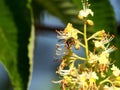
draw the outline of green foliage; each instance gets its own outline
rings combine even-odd
[[[17,1],[15,0],[0,0],[0,12],[1,10],[0,17],[0,52],[0,60],[4,66],[8,73],[10,77],[14,90],[26,90],[28,85],[29,77],[30,73],[29,69],[31,66],[29,63],[30,61],[28,57],[28,52],[32,52],[32,50],[30,51],[28,51],[28,46],[31,29],[31,11],[29,7],[28,6],[30,5],[30,1],[26,0]]]
[[[120,43],[119,45],[120,41],[120,36],[117,34],[115,37],[115,39],[113,43],[114,43],[114,44],[118,49],[116,52],[112,53],[111,58],[113,58],[113,62],[115,62],[115,63],[120,69],[120,54],[119,56],[120,52]]]
[[[95,1],[91,0],[90,1],[91,5],[92,3],[91,7],[94,12],[95,16],[94,14],[94,17],[92,17],[93,22],[94,20],[95,26],[93,28],[94,31],[101,30],[101,29],[105,29],[105,31],[115,34],[116,34],[117,30],[116,32],[116,21],[114,15],[113,9],[110,4],[109,1],[110,0],[98,0],[100,1],[93,0]],[[107,9],[106,7],[107,5]]]
[[[52,1],[46,0],[35,0],[32,2],[37,2],[38,8],[44,8],[54,15],[58,17],[66,24],[69,22],[74,24],[72,25],[75,27],[81,28],[82,22],[78,20],[79,19],[75,16],[78,15],[79,11],[82,7],[81,2],[81,0],[50,0]],[[103,29],[103,28],[108,30],[109,31],[113,31],[113,29],[116,29],[116,22],[114,17],[114,13],[112,7],[109,2],[109,0],[103,0],[97,1],[93,0],[89,0],[89,1],[91,4],[91,6],[90,6],[95,13],[95,16],[91,19],[94,20],[95,25],[94,29],[90,30],[91,33],[92,31],[92,33],[97,31]],[[115,30],[114,34],[116,32]],[[106,7],[107,5],[107,9]]]
[[[81,2],[81,0],[32,0],[32,8],[30,7],[31,0],[19,0],[21,1],[15,0],[0,0],[0,42],[0,60],[2,64],[3,64],[9,75],[14,89],[17,90],[26,90],[28,85],[29,78],[32,71],[32,63],[34,44],[34,26],[30,23],[33,23],[33,12],[30,10],[34,9],[34,19],[38,18],[40,13],[41,12],[46,9],[49,12],[54,15],[58,17],[66,24],[69,22],[73,23],[73,26],[79,28],[81,31],[82,29],[81,27],[82,23],[76,16],[81,8],[82,7]],[[91,6],[92,10],[95,12],[95,16],[91,19],[94,21],[95,25],[93,28],[89,28],[89,32],[92,33],[102,29],[104,29],[116,35],[117,39],[115,39],[115,45],[119,47],[118,43],[120,42],[116,30],[116,22],[114,16],[113,10],[109,2],[109,0],[89,0],[92,5]],[[118,62],[119,56],[119,52],[117,52],[111,57],[114,57]],[[29,45],[29,37],[31,42]]]

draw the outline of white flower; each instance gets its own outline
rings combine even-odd
[[[110,36],[109,33],[107,34],[106,35],[102,41],[104,45],[105,44],[106,44],[113,40],[115,36],[114,35]]]
[[[93,52],[89,52],[89,58],[88,62],[90,63],[94,63],[94,62],[98,61],[98,56],[97,55],[92,53]]]
[[[93,41],[96,48],[100,48],[105,49],[105,47],[102,41],[94,40]]]
[[[87,17],[89,14],[93,16],[94,14],[91,9],[86,9],[84,10],[80,10],[79,13],[78,17]]]
[[[79,75],[78,79],[82,82],[84,83],[85,82],[87,81],[85,80],[89,78],[89,76],[87,72],[81,72],[83,73]]]
[[[87,80],[89,76],[87,72],[82,72],[82,74],[78,75],[77,80],[78,82],[77,83],[79,84],[79,88],[83,88],[88,86],[87,82],[85,81]]]
[[[98,77],[96,73],[97,72],[89,72],[89,79],[96,79],[94,80],[98,79]]]
[[[77,69],[75,68],[71,68],[67,70],[63,70],[57,71],[55,72],[58,73],[62,76],[70,75],[75,76],[77,75]]]
[[[107,48],[105,46],[105,50],[98,56],[99,60],[98,60],[100,64],[109,64],[109,57],[110,53],[116,50],[116,47],[112,46],[113,47]]]
[[[101,30],[95,33],[91,36],[88,38],[88,40],[93,39],[93,38],[99,40],[100,40],[106,35],[105,30]]]
[[[118,49],[114,46],[112,46],[106,49],[107,54],[108,53],[110,53]]]
[[[60,39],[65,39],[65,40],[71,37],[75,38],[73,39],[78,39],[77,33],[78,35],[78,33],[83,34],[82,32],[81,32],[77,29],[73,27],[71,23],[68,23],[65,29],[63,30],[65,31],[55,31],[59,34],[56,36]]]
[[[97,72],[87,72],[89,73],[85,72],[82,72],[81,76],[80,74],[79,77],[80,81],[85,82],[85,80],[89,79],[96,80],[98,79],[98,77],[96,73]]]
[[[52,83],[58,84],[59,82],[59,85],[62,81],[63,80],[56,81],[52,80]]]
[[[70,70],[60,70],[59,74],[62,76],[68,75],[70,72]],[[57,72],[56,71],[56,73],[57,73]]]
[[[120,71],[119,68],[117,68],[113,63],[111,70],[113,70],[113,75],[117,77],[118,76],[120,75]]]
[[[89,38],[88,39],[88,40],[92,38],[94,38],[98,40],[93,40],[95,47],[98,48],[107,49],[109,47],[109,43],[114,39],[114,35],[110,36],[109,34],[105,34],[106,33],[103,31],[99,32],[104,34],[105,35],[100,36],[100,39],[98,36],[98,39],[96,35],[95,37],[96,34],[92,36]],[[108,44],[107,45],[107,46],[104,45]]]
[[[106,85],[104,86],[104,90],[114,90],[114,87],[110,86],[112,87],[110,87]]]
[[[69,51],[65,46],[64,48],[65,44],[63,43],[64,44],[58,43],[60,44],[56,44],[56,55],[62,57],[65,55],[66,55],[70,52]]]
[[[100,64],[109,64],[109,53],[108,53],[104,51],[105,52],[103,52],[98,56],[99,60],[98,60]]]
[[[109,86],[105,85],[104,88],[104,90],[120,90],[120,88],[118,87],[113,86]]]

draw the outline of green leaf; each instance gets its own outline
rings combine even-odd
[[[94,16],[92,18],[93,22],[94,20],[95,26],[94,25],[93,29],[95,32],[99,30],[105,29],[106,32],[109,32],[115,34],[117,33],[116,26],[117,28],[117,24],[115,18],[114,12],[112,7],[109,1],[110,0],[103,0],[95,1],[97,0],[92,1],[94,0],[89,0],[91,4],[91,7],[94,12]],[[107,9],[106,7],[107,5]]]
[[[114,46],[118,48],[118,49],[111,54],[111,59],[112,57],[113,62],[115,62],[115,65],[118,65],[116,66],[120,68],[120,36],[118,34],[117,36],[116,34],[115,39],[113,42]]]
[[[50,0],[52,1],[46,0],[34,0],[34,2],[36,2],[38,6],[36,7],[41,8],[41,7],[44,8],[49,12],[54,15],[58,17],[66,24],[69,22],[70,22],[74,25],[73,26],[78,28],[81,29],[82,21],[80,21],[77,17],[77,16],[79,12],[82,8],[81,0]],[[115,31],[114,33],[116,33],[116,31],[114,30],[112,29],[116,29],[116,21],[115,19],[113,10],[111,5],[110,4],[109,0],[102,0],[98,1],[94,0],[89,0],[90,4],[91,4],[90,8],[92,8],[92,9],[95,13],[94,17],[92,18],[95,23],[94,29],[93,27],[89,32],[95,32],[104,28],[105,29],[107,29],[107,31],[111,31],[111,32]],[[107,5],[107,9],[106,7]]]
[[[4,66],[11,80],[12,85],[14,90],[27,90],[29,79],[31,73],[30,68],[32,71],[32,64],[29,63],[32,63],[32,58],[34,57],[28,57],[28,52],[32,54],[33,52],[33,48],[32,50],[28,49],[29,40],[31,31],[33,26],[32,25],[32,20],[31,12],[32,14],[30,7],[30,0],[23,0],[19,1],[15,0],[0,0],[0,12],[1,10],[0,17],[0,53],[0,61]],[[31,43],[34,43],[32,38]]]

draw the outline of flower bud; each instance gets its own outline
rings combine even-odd
[[[93,26],[94,24],[95,23],[91,20],[87,20],[88,25]]]
[[[76,50],[79,50],[80,49],[80,45],[76,44],[75,47]]]

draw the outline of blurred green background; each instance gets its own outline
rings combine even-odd
[[[58,29],[63,29],[66,25],[69,22],[73,23],[74,27],[79,28],[81,29],[82,23],[77,19],[77,15],[79,10],[81,7],[81,1],[79,0],[50,0],[52,1],[46,0],[32,0],[30,4],[32,7],[33,12],[29,13],[29,10],[24,10],[24,8],[28,3],[24,5],[25,2],[20,3],[20,1],[14,0],[13,2],[9,0],[5,0],[4,4],[5,3],[6,7],[3,8],[2,4],[4,3],[0,2],[1,7],[0,8],[0,30],[1,32],[2,25],[8,29],[4,29],[5,33],[8,32],[12,31],[13,27],[12,29],[10,22],[11,21],[13,20],[8,20],[10,16],[7,13],[7,19],[2,17],[7,11],[4,10],[8,10],[11,12],[12,18],[15,23],[15,24],[18,29],[17,33],[18,35],[18,31],[20,32],[20,46],[23,45],[21,50],[26,49],[27,49],[26,44],[21,44],[21,43],[25,43],[28,42],[26,37],[30,37],[27,33],[31,32],[27,29],[31,29],[31,25],[29,25],[31,21],[30,15],[29,14],[33,14],[32,19],[34,19],[35,35],[35,43],[34,41],[35,47],[34,51],[33,68],[32,77],[30,86],[29,90],[59,90],[59,86],[52,83],[50,81],[54,79],[57,80],[57,76],[55,72],[59,63],[54,61],[55,44],[57,43],[56,33],[55,30]],[[92,33],[97,31],[103,29],[116,35],[117,39],[113,42],[116,46],[120,47],[119,44],[120,40],[119,36],[120,32],[120,6],[120,0],[104,0],[98,1],[88,0],[90,1],[92,10],[95,12],[95,16],[91,18],[95,22],[95,26],[91,29],[90,29],[89,33]],[[10,81],[10,79],[3,65],[5,63],[1,64],[0,65],[0,90],[13,90],[13,87]],[[26,87],[26,82],[27,84],[28,79],[25,78],[29,76],[28,70],[27,72],[26,70],[31,67],[27,64],[29,63],[25,57],[26,61],[25,65],[21,63],[24,63],[24,60],[20,63],[24,66],[22,66],[18,67],[20,71],[18,74],[20,74],[22,79],[24,80],[19,83],[25,82],[24,86],[23,84],[23,90],[27,90],[24,87]],[[115,57],[117,60],[119,57],[119,52],[117,52],[115,56],[114,53],[112,57]],[[0,50],[1,54],[0,56],[2,57],[2,50]],[[84,50],[79,54],[84,54]],[[0,46],[2,46],[2,42],[0,42]],[[27,53],[22,53],[25,55],[27,56]],[[0,32],[1,36],[0,39],[2,37],[2,33]],[[24,78],[24,73],[26,73],[25,77]],[[9,36],[12,37],[11,33]],[[22,55],[21,54],[20,52],[20,58]],[[11,42],[13,41],[9,41],[9,43]],[[9,51],[7,52],[11,52],[13,51]],[[118,66],[120,65],[118,62]],[[3,20],[6,19],[5,21]],[[25,52],[27,51],[22,51]]]

